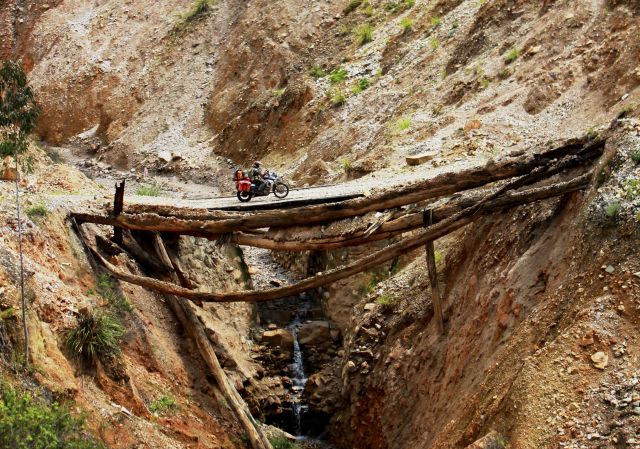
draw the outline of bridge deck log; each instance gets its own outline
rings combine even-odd
[[[545,174],[543,168],[562,157],[573,156],[572,165],[577,166],[602,154],[604,143],[603,139],[590,142],[575,141],[553,150],[492,163],[480,168],[473,168],[454,173],[445,173],[435,177],[392,189],[382,191],[364,198],[358,198],[338,203],[325,204],[282,210],[270,210],[244,213],[219,211],[205,212],[195,209],[185,209],[170,207],[128,206],[123,213],[116,217],[91,214],[71,214],[80,222],[90,222],[132,229],[172,232],[194,235],[199,232],[222,233],[271,227],[283,227],[324,223],[340,219],[358,216],[371,212],[395,208],[483,186],[493,182],[529,174],[538,169],[540,173]],[[565,169],[572,164],[565,164]]]

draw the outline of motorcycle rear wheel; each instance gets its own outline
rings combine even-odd
[[[251,191],[237,191],[237,197],[239,201],[244,202],[249,202],[251,199],[253,195]]]
[[[274,195],[278,198],[284,198],[288,195],[289,191],[289,186],[286,184],[282,182],[276,182],[273,187],[273,191]]]

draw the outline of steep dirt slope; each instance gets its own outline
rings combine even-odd
[[[603,447],[636,448],[640,426],[637,325],[639,320],[640,268],[636,255],[640,236],[638,223],[639,193],[630,190],[640,171],[631,155],[640,150],[639,129],[636,124],[609,141],[605,166],[613,167],[613,174],[603,186],[596,186],[585,195],[578,193],[481,220],[458,235],[440,243],[445,256],[447,335],[439,337],[433,321],[428,283],[422,257],[386,283],[369,301],[380,297],[393,298],[392,306],[356,307],[342,370],[344,411],[338,412],[333,424],[336,429],[350,429],[340,447],[377,448],[456,448],[465,446],[494,428],[504,435],[512,448]],[[595,366],[598,351],[606,357],[606,366]],[[617,202],[619,208],[612,214],[609,205]]]

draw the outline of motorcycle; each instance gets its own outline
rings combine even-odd
[[[263,177],[264,185],[258,192],[256,183],[251,181],[249,177],[241,170],[236,170],[234,177],[234,181],[236,182],[237,198],[242,202],[248,202],[255,196],[267,196],[272,192],[276,197],[281,199],[286,197],[289,192],[289,188],[288,184],[281,180],[275,172],[266,171]]]

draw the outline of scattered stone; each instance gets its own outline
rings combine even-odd
[[[349,372],[353,372],[357,370],[357,366],[356,365],[353,361],[349,360],[346,365],[347,371]]]
[[[608,365],[608,357],[604,352],[600,351],[598,351],[591,356],[591,359],[595,367],[602,370]]]
[[[614,267],[610,265],[608,265],[605,269],[606,272],[610,274],[614,272]]]
[[[364,306],[364,310],[367,311],[371,311],[375,309],[375,304],[373,303],[366,303]]]

